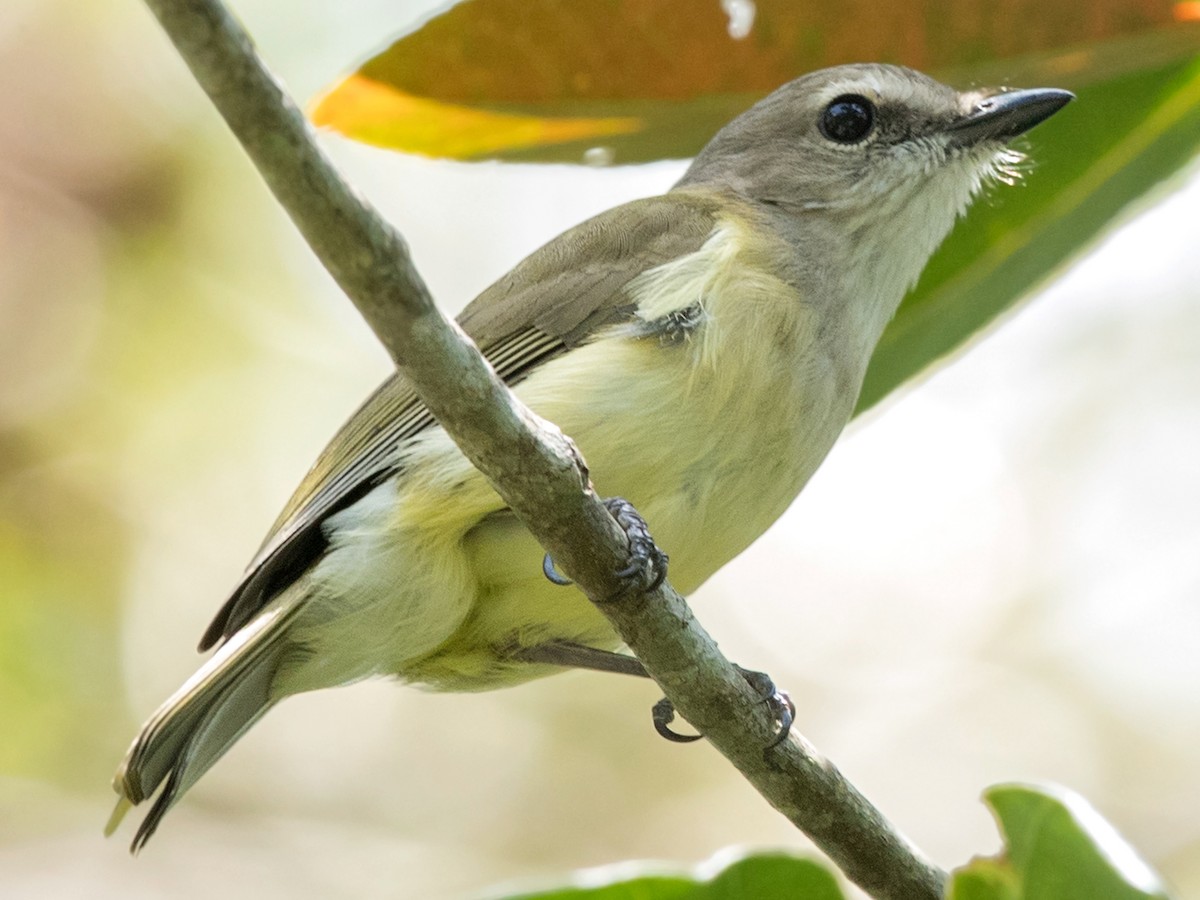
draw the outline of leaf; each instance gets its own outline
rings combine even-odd
[[[1017,875],[1006,861],[983,858],[972,861],[969,865],[953,874],[947,893],[947,900],[1020,900],[1020,884]]]
[[[774,853],[744,858],[726,868],[695,894],[694,900],[735,900],[739,898],[752,898],[758,900],[843,900],[844,896],[834,876],[823,866],[817,862],[780,853]]]
[[[843,3],[770,0],[468,0],[456,4],[375,55],[316,104],[313,121],[355,139],[409,152],[463,159],[495,158],[532,161],[582,161],[586,150],[601,144],[620,163],[693,156],[720,126],[772,89],[808,70],[863,60],[889,61],[968,80],[999,59],[998,83],[1013,83],[1013,59],[1035,60],[1067,88],[1111,76],[1114,64],[1147,67],[1194,55],[1200,28],[1172,22],[1186,17],[1186,3],[1096,0],[1083,17],[1071,8],[1030,0],[1005,4],[1003,14],[985,0],[943,0],[922,5],[868,0],[854,5],[852,21]],[[1133,36],[1157,45],[1149,54],[1098,53],[1095,47]]]
[[[631,116],[561,117],[552,118],[497,112],[460,104],[447,104],[397,91],[358,73],[348,78],[314,110],[314,122],[345,132],[366,143],[429,156],[443,156],[462,159],[485,158],[517,148],[586,142],[590,145],[608,138],[637,131],[641,126],[640,119]]]
[[[503,900],[845,900],[833,874],[818,862],[783,853],[771,852],[744,857],[712,873],[709,865],[701,866],[702,873],[668,875],[644,865],[641,872],[630,877],[631,864],[625,864],[576,876],[576,881],[587,883],[543,892],[513,895]]]
[[[1041,788],[1024,785],[1001,785],[989,789],[984,796],[1005,835],[1006,851],[1000,858],[975,860],[953,874],[948,894],[950,900],[1164,900],[1168,897],[1159,879],[1135,851],[1097,811],[1080,796],[1061,788]]]

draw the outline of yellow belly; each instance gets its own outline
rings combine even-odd
[[[621,326],[543,365],[515,389],[521,399],[576,440],[600,496],[624,496],[643,514],[659,546],[670,555],[670,580],[688,594],[753,541],[784,511],[825,456],[849,417],[864,361],[850,360],[820,334],[818,315],[773,274],[738,259],[743,248],[734,232],[719,231],[700,253],[662,266],[630,290],[645,322],[702,300],[702,316],[691,334],[664,340],[637,324]],[[324,597],[296,628],[298,640],[312,649],[309,659],[328,661],[319,676],[298,668],[283,675],[284,692],[382,672],[442,689],[467,690],[504,686],[554,671],[551,667],[512,664],[505,657],[513,648],[558,638],[614,649],[619,642],[597,610],[577,590],[553,585],[541,573],[542,550],[440,429],[430,429],[405,447],[400,478],[329,521],[334,546],[315,574],[316,591]]]
[[[682,593],[690,593],[761,534],[785,510],[827,452],[850,411],[836,402],[832,376],[812,378],[821,362],[807,353],[810,370],[802,375],[796,368],[796,347],[763,348],[756,365],[735,385],[722,383],[720,371],[696,367],[697,347],[666,347],[646,339],[609,341],[572,351],[516,390],[534,410],[562,427],[582,450],[598,494],[628,498],[646,519],[659,546],[670,555],[670,580]],[[488,517],[465,533],[461,545],[476,586],[469,609],[449,639],[434,652],[404,666],[403,676],[446,690],[486,689],[551,673],[551,667],[507,664],[503,658],[508,649],[558,638],[614,650],[620,643],[601,614],[577,590],[553,585],[541,574],[542,549],[511,514]]]

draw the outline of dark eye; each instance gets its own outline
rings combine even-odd
[[[819,124],[820,131],[828,139],[841,144],[851,144],[862,140],[870,131],[874,123],[875,107],[870,101],[860,95],[843,95],[836,98],[827,106],[822,114]]]

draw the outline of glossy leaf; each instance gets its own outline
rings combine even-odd
[[[1114,66],[1149,67],[1196,52],[1198,29],[1187,24],[1187,3],[1098,0],[1082,16],[1074,7],[1024,0],[997,7],[982,0],[947,0],[912,5],[865,0],[850,7],[831,1],[799,4],[785,0],[467,0],[451,7],[375,56],[320,100],[313,120],[358,140],[411,152],[462,159],[497,158],[537,161],[582,161],[588,148],[603,146],[616,163],[693,156],[721,125],[772,89],[806,71],[846,62],[873,60],[901,63],[938,74],[971,79],[981,67],[1004,61],[995,73],[1002,84],[1034,60],[1067,88],[1111,78]],[[1132,37],[1155,46],[1133,56],[1096,51],[1119,39]]]
[[[710,871],[697,874],[664,874],[646,865],[640,874],[631,874],[631,865],[625,865],[584,873],[576,878],[574,885],[544,892],[513,895],[504,900],[845,900],[831,871],[814,861],[781,853],[766,853],[742,858],[714,873]]]
[[[1004,834],[1006,850],[1000,857],[976,860],[954,873],[948,893],[949,900],[1167,900],[1168,895],[1157,876],[1106,820],[1083,798],[1062,788],[1040,788],[1023,785],[1001,785],[987,790],[985,797]]]

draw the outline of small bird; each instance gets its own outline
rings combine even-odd
[[[616,207],[565,232],[529,256],[474,300],[458,318],[461,326],[523,402],[571,436],[585,458],[598,494],[626,498],[643,515],[671,560],[672,583],[689,594],[766,530],[799,494],[849,420],[879,336],[938,245],[985,183],[1011,179],[1020,156],[1006,143],[1054,114],[1073,97],[1060,89],[957,91],[911,69],[862,63],[817,71],[784,85],[720,130],[668,193]],[[160,792],[132,841],[135,853],[151,837],[167,811],[270,707],[289,695],[382,675],[444,691],[477,691],[509,686],[573,666],[637,672],[605,618],[586,599],[543,578],[543,551],[425,408],[402,376],[393,374],[350,419],[314,464],[199,644],[217,651],[145,723],[113,780],[119,799],[109,834],[128,808]]]

